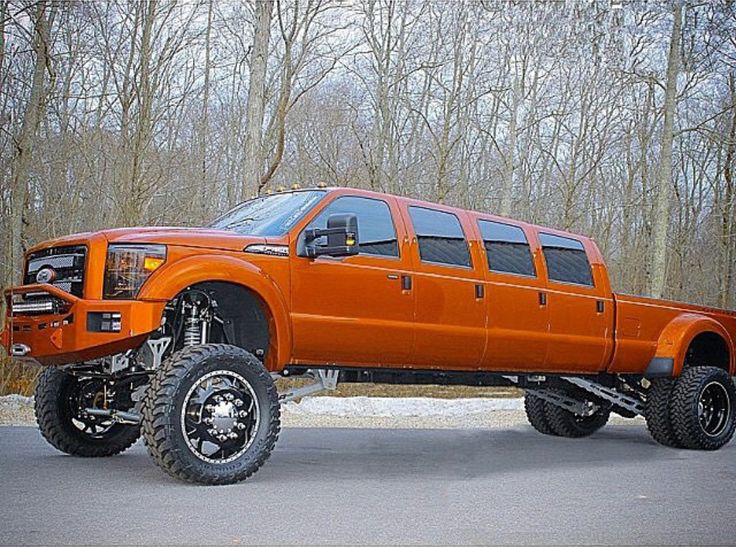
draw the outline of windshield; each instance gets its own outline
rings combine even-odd
[[[307,212],[325,195],[325,191],[321,190],[286,192],[253,199],[240,204],[207,226],[213,228],[233,231],[245,235],[270,236],[282,236]]]

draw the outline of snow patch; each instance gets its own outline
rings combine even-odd
[[[27,397],[17,394],[11,394],[4,396],[0,396],[0,406],[10,407],[17,408],[33,405],[33,397]]]
[[[285,410],[294,414],[340,416],[389,417],[423,417],[430,416],[459,417],[496,411],[512,411],[523,410],[523,398],[515,398],[490,399],[484,398],[445,399],[433,398],[404,398],[370,397],[358,396],[360,397],[316,397],[306,398],[298,403],[290,402],[285,405]]]

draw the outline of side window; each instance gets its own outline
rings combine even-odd
[[[582,244],[579,240],[543,233],[539,234],[550,280],[589,286],[594,286],[591,267]]]
[[[523,231],[520,227],[498,222],[479,220],[478,222],[486,252],[489,268],[492,272],[508,273],[535,277],[536,275],[533,259],[529,244]]]
[[[466,267],[471,267],[471,261],[467,242],[458,219],[454,214],[421,207],[411,206],[409,211],[418,242],[421,260],[427,262],[461,266]]]
[[[314,220],[310,223],[309,228],[326,228],[328,217],[334,214],[350,213],[357,216],[358,223],[359,243],[360,254],[393,257],[399,257],[397,236],[388,204],[384,201],[375,199],[359,197],[345,196],[337,199],[325,207]]]

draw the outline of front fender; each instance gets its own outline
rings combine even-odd
[[[661,333],[657,343],[657,347],[655,359],[671,359],[673,364],[672,373],[673,377],[679,376],[683,369],[685,361],[687,350],[695,337],[702,333],[711,332],[718,334],[725,340],[729,349],[730,357],[729,371],[732,376],[735,371],[734,361],[733,342],[725,328],[717,321],[709,317],[694,313],[685,313],[678,316],[668,323]]]
[[[276,370],[288,363],[291,357],[292,337],[287,304],[283,293],[272,277],[256,265],[233,257],[213,254],[204,254],[184,258],[168,263],[155,272],[142,288],[137,299],[147,301],[168,302],[189,286],[208,281],[218,281],[236,284],[253,291],[261,298],[268,309],[275,333],[276,343],[276,356],[269,360],[269,369]]]

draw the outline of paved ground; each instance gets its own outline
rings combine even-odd
[[[673,450],[655,446],[641,426],[611,426],[585,441],[541,437],[525,425],[512,428],[488,430],[285,429],[270,462],[248,482],[229,487],[198,487],[178,483],[155,468],[140,443],[124,455],[103,460],[88,460],[60,455],[47,445],[33,427],[0,427],[0,543],[73,543],[77,544],[144,543],[616,543],[621,544],[736,543],[736,442],[713,454]]]

